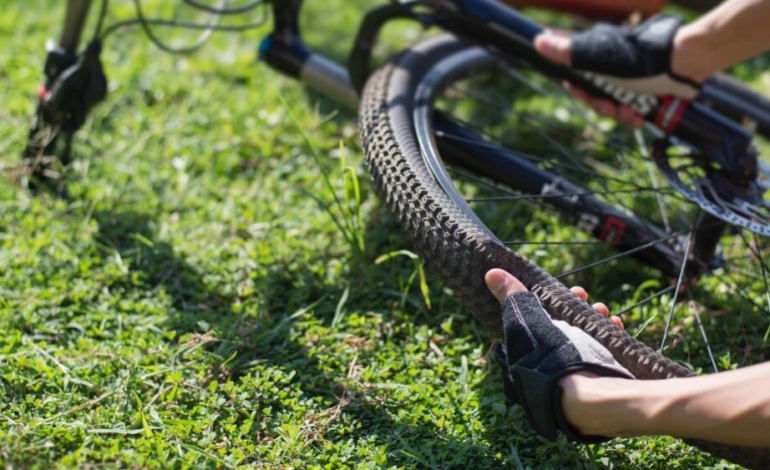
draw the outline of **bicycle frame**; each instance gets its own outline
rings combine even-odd
[[[598,77],[553,64],[535,52],[531,44],[543,28],[511,8],[492,0],[421,1],[389,4],[371,11],[364,19],[346,68],[312,52],[303,42],[296,19],[303,0],[287,2],[275,2],[276,29],[260,46],[260,57],[273,68],[300,80],[312,88],[353,108],[367,76],[371,49],[382,26],[394,18],[409,18],[427,25],[436,25],[486,49],[505,60],[524,61],[555,79],[568,81],[595,94],[632,106],[665,133],[687,142],[698,142],[704,158],[730,171],[738,181],[752,177],[757,161],[750,146],[751,133],[700,104],[677,99],[660,101],[657,97],[629,93],[603,81]],[[551,197],[560,194],[579,195],[580,189],[531,164],[523,157],[485,141],[438,115],[433,124],[441,135],[463,136],[458,139],[438,138],[438,146],[450,160],[481,175],[491,177],[527,194],[548,194],[549,205],[567,216],[571,222],[622,251],[634,251],[637,258],[673,276],[677,275],[681,260],[680,248],[674,246],[679,240],[646,249],[639,248],[665,238],[665,233],[619,211],[608,204],[590,196],[572,197]],[[697,245],[692,248],[703,262],[694,270],[701,272],[720,264],[715,257],[716,243],[725,225],[719,219],[706,215],[701,218],[700,229],[693,235]],[[717,87],[709,87],[704,91],[719,90],[722,95],[704,94],[704,98],[730,110],[732,115],[750,116],[765,126],[770,120],[760,106],[752,106]],[[416,12],[416,6],[429,8],[429,14]]]
[[[348,65],[348,74],[332,62],[310,51],[302,42],[296,19],[302,0],[293,0],[289,2],[275,2],[276,29],[260,47],[262,58],[275,69],[300,79],[308,85],[348,105],[354,104],[349,83],[360,91],[369,52],[379,30],[386,21],[395,18],[410,18],[428,24],[433,24],[482,46],[501,57],[530,63],[533,67],[557,80],[568,81],[576,86],[592,93],[630,106],[665,133],[687,142],[698,142],[707,160],[716,163],[739,182],[752,177],[756,169],[756,161],[750,150],[751,134],[743,128],[698,104],[679,99],[661,100],[655,96],[636,94],[622,89],[598,76],[551,63],[540,56],[532,47],[533,39],[545,29],[511,8],[492,0],[448,0],[392,4],[370,13],[361,28]],[[733,96],[715,93],[715,87],[708,87],[706,91],[711,94],[705,98],[735,109],[735,114],[753,117],[770,126],[770,117],[754,106],[750,108]],[[414,13],[412,6],[426,6],[432,9],[430,16]],[[286,20],[289,11],[294,17]]]
[[[485,49],[488,53],[508,61],[523,62],[556,80],[567,81],[594,94],[631,106],[663,134],[685,142],[697,142],[701,160],[711,164],[718,164],[737,184],[755,176],[757,161],[751,143],[751,132],[700,103],[637,94],[617,87],[598,76],[551,63],[539,55],[533,48],[533,39],[545,29],[512,8],[493,0],[437,0],[393,1],[368,12],[360,27],[347,64],[339,64],[311,50],[302,39],[299,22],[303,0],[275,0],[270,2],[274,18],[273,30],[258,47],[261,59],[278,72],[295,78],[346,107],[356,109],[360,92],[368,75],[372,49],[383,26],[395,18],[408,18],[428,26],[437,26]],[[581,190],[528,162],[525,158],[488,142],[478,145],[457,145],[457,138],[450,144],[446,139],[438,139],[439,148],[454,162],[529,194],[550,193],[549,203],[591,234],[623,251],[636,250],[635,255],[670,275],[677,275],[682,256],[672,243],[646,247],[651,241],[663,239],[664,233],[590,196],[572,197]],[[770,103],[758,103],[723,83],[708,82],[698,99],[728,116],[751,122],[758,130],[770,132]],[[715,218],[706,216],[693,237],[699,243],[694,249],[702,261],[698,270],[703,271],[718,263],[715,253],[716,242],[726,224]],[[66,17],[60,44],[67,51],[75,51],[91,0],[68,0]],[[438,115],[433,123],[445,135],[461,135],[468,142],[481,139]]]

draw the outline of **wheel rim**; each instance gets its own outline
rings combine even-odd
[[[543,88],[543,82],[528,82],[527,70],[501,65],[480,48],[468,48],[444,58],[422,78],[416,90],[413,116],[417,140],[425,163],[443,189],[461,211],[498,240],[528,257],[568,284],[598,277],[597,283],[625,281],[616,311],[649,345],[668,352],[695,367],[717,370],[736,360],[742,364],[770,359],[767,348],[770,301],[768,257],[768,240],[737,228],[729,228],[723,237],[714,237],[719,256],[709,256],[708,267],[703,263],[696,271],[708,273],[695,278],[692,259],[705,244],[702,239],[714,232],[717,222],[702,216],[694,205],[669,185],[654,166],[644,132],[617,131],[604,120],[581,129],[584,139],[565,141],[566,127],[574,127],[573,116],[594,119],[587,111],[575,111],[575,103],[552,106],[554,119],[529,113],[530,104],[537,111],[539,96],[527,103],[519,96],[516,101],[478,96],[477,90],[462,89],[470,82],[464,77],[494,65],[498,74],[504,70],[504,78],[545,97],[555,92],[553,88]],[[450,112],[457,122],[468,127],[475,110],[462,108],[467,99],[477,102],[485,112],[505,102],[509,114],[520,127],[530,127],[527,131],[514,133],[512,140],[526,141],[525,154],[562,177],[590,173],[588,192],[624,210],[647,215],[666,236],[657,241],[678,253],[678,270],[669,277],[653,276],[648,269],[628,282],[626,272],[637,269],[640,263],[625,260],[627,252],[616,253],[572,227],[556,226],[547,241],[543,228],[553,219],[539,210],[508,209],[513,217],[534,217],[536,223],[520,225],[506,232],[506,217],[500,218],[501,209],[485,209],[482,204],[520,204],[529,201],[543,202],[544,194],[514,194],[487,179],[444,165],[434,131],[434,109]],[[727,356],[752,347],[749,343],[724,345],[724,337],[764,338],[760,353],[736,359]],[[499,140],[487,129],[474,129],[493,145],[499,145]],[[576,255],[570,251],[586,252],[576,258],[597,258],[583,266],[573,266]],[[618,148],[622,138],[628,138],[636,144],[632,152]],[[535,135],[541,138],[540,150],[523,139]],[[545,158],[535,157],[527,149],[548,153]],[[606,161],[606,152],[616,152],[617,160]],[[489,195],[493,188],[503,196]],[[713,328],[717,316],[722,325]],[[630,173],[615,171],[617,165]],[[584,147],[575,152],[576,142]],[[491,214],[494,224],[485,216]],[[733,315],[720,315],[731,310]],[[555,168],[558,159],[562,168]],[[692,344],[697,336],[699,345]]]

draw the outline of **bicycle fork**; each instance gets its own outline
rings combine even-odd
[[[323,56],[312,51],[304,42],[301,37],[298,19],[303,0],[272,1],[274,17],[274,31],[264,38],[259,47],[259,57],[271,67],[284,74],[299,80],[308,86],[352,110],[356,110],[358,106],[358,95],[352,85],[348,71],[342,66]]]

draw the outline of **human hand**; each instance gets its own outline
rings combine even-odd
[[[489,289],[502,305],[503,323],[503,342],[497,349],[497,359],[503,368],[505,381],[505,391],[508,398],[522,406],[533,428],[546,438],[555,439],[557,428],[573,440],[584,442],[596,442],[606,439],[598,436],[581,436],[570,427],[562,409],[560,379],[569,374],[585,372],[611,377],[634,378],[629,372],[614,360],[610,352],[583,331],[562,321],[554,320],[545,312],[534,294],[529,293],[524,285],[512,275],[500,269],[492,269],[486,275],[485,280]],[[575,294],[582,298],[585,291],[581,289]],[[607,311],[606,307],[601,304],[599,309]]]
[[[592,73],[600,82],[639,94],[657,96],[669,95],[689,99],[694,98],[700,85],[711,73],[698,67],[698,61],[684,53],[686,45],[686,34],[682,34],[681,17],[663,14],[653,17],[635,28],[627,28],[606,24],[598,24],[589,30],[572,35],[562,32],[549,30],[535,38],[534,47],[540,54],[554,62]],[[628,94],[617,95],[624,104],[617,104],[611,100],[590,95],[586,91],[567,85],[568,90],[578,98],[585,101],[598,112],[609,116],[624,124],[634,127],[643,126],[644,120],[638,113],[643,111],[638,103]]]

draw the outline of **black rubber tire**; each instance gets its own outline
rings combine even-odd
[[[361,138],[369,170],[380,194],[393,216],[426,261],[430,270],[439,276],[489,329],[495,338],[501,335],[499,306],[483,283],[484,274],[495,266],[515,274],[529,289],[537,294],[550,314],[584,330],[613,353],[616,359],[639,379],[662,379],[693,376],[693,372],[652,350],[612,324],[545,271],[497,241],[460,211],[438,185],[424,163],[415,139],[412,118],[412,107],[414,92],[423,75],[439,60],[468,47],[452,36],[443,35],[418,44],[389,61],[371,76],[363,93],[360,111]],[[746,448],[699,441],[687,441],[714,455],[753,468],[770,468],[770,449]]]

